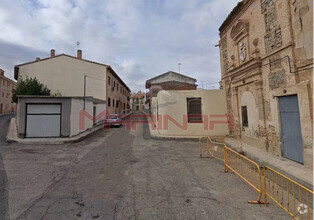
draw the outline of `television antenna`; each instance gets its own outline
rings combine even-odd
[[[178,64],[179,74],[180,72],[180,67],[182,64],[183,63],[178,63]]]

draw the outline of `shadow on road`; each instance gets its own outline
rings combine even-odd
[[[6,172],[4,167],[2,158],[1,151],[0,152],[0,219],[2,220],[8,219],[8,182]],[[10,119],[15,115],[6,115],[4,116],[0,116],[0,150],[5,146],[6,144],[5,140],[6,136],[6,134],[10,121]]]

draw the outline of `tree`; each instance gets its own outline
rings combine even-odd
[[[37,78],[32,78],[26,77],[25,79],[19,78],[16,89],[14,90],[12,98],[12,101],[16,103],[18,102],[18,97],[16,96],[23,95],[41,95],[50,96],[50,89],[47,88],[47,86],[39,82]]]

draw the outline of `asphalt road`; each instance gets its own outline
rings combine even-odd
[[[1,152],[0,155],[0,219],[7,219],[8,217],[8,211],[7,213],[8,207],[8,189],[7,178],[2,159]],[[13,116],[14,115],[7,115],[3,116],[0,116],[0,148],[1,148],[6,145],[5,140],[7,130],[10,120]]]
[[[6,168],[9,187],[9,206],[8,213],[11,219],[27,219],[31,220],[44,219],[136,219],[176,219],[180,220],[201,219],[289,219],[288,215],[274,204],[264,205],[249,205],[246,200],[253,200],[257,198],[257,193],[233,173],[222,173],[223,163],[215,159],[199,158],[198,153],[198,143],[189,141],[178,141],[156,140],[150,138],[147,125],[138,124],[130,131],[123,127],[97,132],[80,143],[61,145],[23,145],[11,144],[2,148],[3,160]]]

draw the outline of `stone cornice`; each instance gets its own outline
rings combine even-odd
[[[232,77],[238,76],[244,73],[246,73],[250,71],[255,71],[260,72],[261,65],[262,63],[261,59],[256,59],[252,58],[243,64],[239,66],[238,66],[231,70],[226,73],[222,78],[223,80],[227,78]]]

